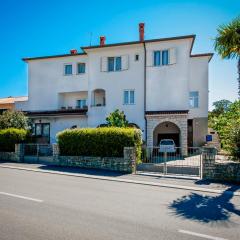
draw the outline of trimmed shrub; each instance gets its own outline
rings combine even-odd
[[[140,156],[141,152],[141,144],[142,142],[141,137],[141,133],[139,130],[131,128],[104,127],[102,128],[93,128],[71,129],[65,130],[61,132],[57,135],[60,152],[61,156],[88,156],[111,157],[123,157],[123,151],[124,147],[130,147],[135,146],[137,149],[137,155]]]
[[[0,130],[0,151],[3,152],[14,152],[15,150],[15,144],[23,142],[26,139],[27,135],[27,131],[23,129],[9,128],[8,129],[4,129]]]

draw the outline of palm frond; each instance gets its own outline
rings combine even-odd
[[[217,31],[218,33],[217,37],[215,38],[215,42],[214,47],[215,49],[222,58],[230,59],[231,58],[239,58],[240,56],[240,35],[238,32],[240,28],[240,16],[239,16],[233,20],[228,24],[224,24],[218,27]]]

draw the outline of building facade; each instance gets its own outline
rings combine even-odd
[[[137,125],[143,131],[143,137],[149,146],[156,146],[162,138],[173,138],[176,145],[185,148],[189,146],[199,146],[204,144],[207,131],[208,101],[208,66],[213,54],[211,53],[192,55],[192,49],[195,39],[195,35],[147,40],[144,39],[144,24],[139,24],[139,41],[111,44],[105,44],[105,37],[100,37],[100,44],[96,46],[81,47],[83,52],[79,53],[75,50],[71,50],[70,54],[22,59],[28,63],[28,83],[29,97],[27,102],[23,104],[17,104],[17,108],[28,112],[35,124],[35,134],[40,137],[45,136],[51,142],[56,141],[56,133],[66,128],[85,127],[96,127],[104,123],[107,115],[117,109],[124,111],[128,121]]]

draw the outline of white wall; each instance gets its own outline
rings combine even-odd
[[[50,123],[50,143],[55,143],[56,141],[56,134],[59,132],[68,128],[70,128],[75,125],[80,128],[87,127],[87,117],[85,116],[63,116],[61,117],[47,117],[37,118],[32,121],[35,123],[39,123],[41,120],[41,123]]]
[[[89,126],[94,127],[104,122],[107,115],[111,112],[117,109],[123,110],[128,120],[137,124],[144,130],[144,103],[143,99],[144,93],[144,52],[142,44],[135,45],[103,48],[87,50],[89,58],[89,75],[88,88],[91,93],[95,89],[104,89],[106,96],[106,107],[93,107],[89,108],[88,115],[89,119],[88,122]],[[101,57],[108,57],[121,56],[127,54],[129,63],[127,70],[116,72],[101,72]],[[123,91],[128,89],[135,89],[135,105],[123,105]],[[139,54],[139,61],[135,61],[135,55]],[[89,102],[91,102],[91,96],[89,93]]]
[[[176,52],[176,64],[169,65],[163,66],[153,66],[153,60],[151,64],[148,64],[147,71],[147,111],[170,110],[184,110],[188,109],[188,90],[189,68],[189,56],[191,44],[191,39],[185,39],[183,40],[160,42],[147,43],[146,47],[148,54],[147,53],[148,58],[153,57],[153,51],[174,48]],[[149,62],[149,59],[146,60]]]
[[[190,109],[189,114],[189,118],[209,117],[208,116],[208,57],[194,57],[190,59],[190,65],[189,72],[190,70],[189,83],[189,92],[192,91],[198,91],[199,93],[199,107],[197,108]]]
[[[63,92],[88,91],[88,67],[86,67],[86,73],[77,75],[76,72],[78,62],[87,62],[87,55],[76,55],[76,56],[56,58],[43,59],[33,60],[28,62],[28,85],[29,93],[28,110],[53,110],[57,109],[59,105],[58,100],[58,93]],[[64,65],[69,63],[73,64],[73,75],[67,76],[64,75]]]

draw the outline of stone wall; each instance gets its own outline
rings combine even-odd
[[[218,181],[223,181],[240,183],[240,163],[238,162],[228,162],[220,163],[216,162],[215,157],[214,148],[207,147],[209,148],[205,148],[204,147],[205,151],[203,154],[202,171],[202,178],[205,179],[213,180]]]
[[[113,157],[102,157],[80,156],[62,156],[58,155],[58,150],[56,146],[55,145],[53,152],[54,160],[58,165],[63,166],[69,166],[76,167],[89,168],[100,169],[116,171],[131,173],[136,171],[136,153],[135,148],[131,147],[125,147],[124,150],[124,156],[123,158]]]
[[[15,152],[0,152],[0,160],[3,161],[20,162],[22,162],[23,158],[23,156],[22,145],[20,144],[16,144],[15,147]]]
[[[61,166],[67,166],[76,167],[89,168],[100,169],[116,171],[125,172],[132,172],[132,166],[131,161],[125,160],[124,158],[120,158],[102,157],[104,158],[98,157],[78,156],[59,156],[58,158],[60,167]]]
[[[36,163],[51,164],[55,165],[76,167],[100,169],[116,171],[131,173],[136,173],[136,149],[133,147],[124,147],[124,157],[120,158],[116,157],[106,157],[100,158],[102,157],[80,156],[59,156],[59,149],[57,144],[53,144],[53,156],[24,156],[23,145],[21,144],[15,144],[15,152],[0,152],[0,160],[17,162]]]
[[[19,158],[18,157],[15,153],[16,152],[0,152],[0,159],[1,161],[5,161],[18,162]]]
[[[163,114],[159,115],[148,115],[147,118],[147,146],[151,147],[152,145],[153,147],[153,133],[155,128],[160,124],[166,122],[170,122],[176,124],[180,130],[180,146],[182,149],[182,153],[183,155],[187,155],[187,114]]]

